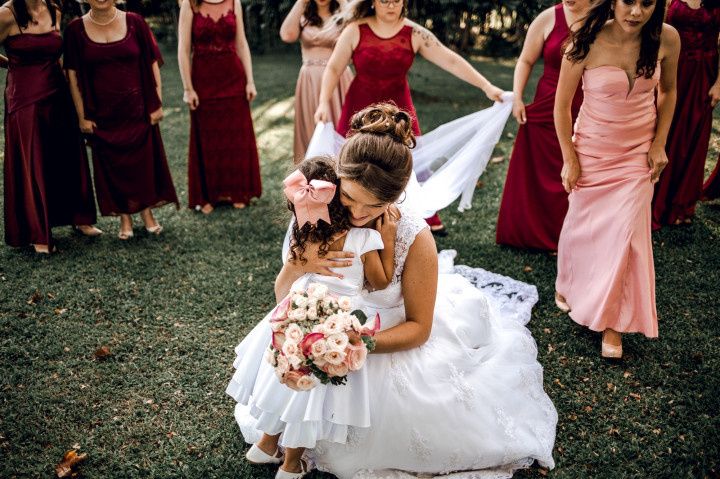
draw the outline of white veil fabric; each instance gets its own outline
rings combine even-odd
[[[404,203],[422,217],[428,217],[445,208],[460,196],[459,212],[471,208],[473,195],[478,179],[485,170],[494,149],[500,137],[512,110],[513,93],[505,92],[502,96],[503,103],[496,102],[490,107],[441,125],[435,129],[417,138],[417,146],[412,150],[414,175],[407,188]],[[331,123],[318,123],[305,157],[324,155],[337,156],[345,141],[335,130]]]

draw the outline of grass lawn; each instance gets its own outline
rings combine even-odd
[[[133,241],[117,241],[118,219],[102,218],[98,224],[107,234],[94,240],[72,234],[68,227],[54,230],[61,253],[50,257],[0,246],[0,477],[52,477],[53,468],[66,450],[77,446],[90,457],[80,468],[87,478],[182,477],[272,478],[275,469],[249,466],[243,459],[245,447],[232,415],[234,402],[223,393],[232,371],[233,347],[273,305],[272,282],[280,266],[280,247],[288,217],[279,185],[290,168],[293,128],[293,93],[300,55],[270,54],[253,58],[259,95],[253,107],[262,164],[264,194],[250,209],[219,208],[209,217],[186,209],[161,208],[155,214],[166,229],[160,237],[149,237],[138,227]],[[461,214],[451,207],[442,213],[452,235],[438,241],[438,247],[458,249],[458,263],[481,267],[537,285],[541,298],[529,326],[539,346],[539,359],[545,369],[545,386],[560,416],[555,452],[557,467],[548,474],[536,468],[519,473],[518,477],[597,478],[718,477],[720,470],[720,312],[720,204],[701,204],[693,226],[666,229],[654,235],[660,339],[651,341],[635,335],[625,337],[626,358],[620,363],[603,362],[599,355],[599,336],[579,328],[552,303],[556,258],[548,254],[520,251],[494,245],[495,222],[508,161],[491,164],[475,196],[473,209]],[[410,79],[423,130],[489,105],[482,94],[424,62],[417,62]],[[186,154],[189,123],[174,55],[168,47],[164,69],[165,113],[162,130],[180,201],[187,202]],[[512,63],[478,60],[479,69],[503,88],[511,87]],[[509,156],[515,124],[511,121],[495,155]],[[99,360],[93,352],[106,345],[111,355]],[[718,151],[716,130],[709,169],[714,166]]]

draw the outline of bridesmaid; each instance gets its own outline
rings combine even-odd
[[[148,26],[142,17],[136,14],[123,12],[116,8],[114,0],[88,0],[90,12],[68,24],[65,34],[65,63],[81,130],[87,134],[93,154],[94,172],[98,203],[102,215],[120,216],[119,239],[126,240],[133,236],[132,214],[139,212],[147,231],[151,234],[160,234],[162,228],[154,218],[151,208],[178,202],[168,166],[158,124],[162,118],[160,67],[162,60],[157,44]]]
[[[591,0],[567,0],[542,12],[530,25],[522,51],[515,68],[513,114],[520,126],[516,138],[510,162],[498,218],[495,242],[516,247],[556,251],[561,228],[567,209],[567,195],[560,181],[562,157],[554,126],[553,110],[562,56],[562,47],[568,36],[573,25],[585,16],[590,6]],[[523,94],[532,69],[541,54],[544,61],[543,74],[538,83],[533,103],[526,107],[523,102]],[[572,114],[575,118],[582,102],[582,91],[579,87],[572,102]]]
[[[349,88],[336,129],[344,137],[348,131],[350,120],[354,113],[374,103],[393,102],[400,108],[410,113],[413,120],[413,133],[420,136],[420,129],[415,109],[411,98],[407,75],[417,53],[446,71],[480,89],[493,101],[500,101],[502,90],[496,87],[459,55],[440,43],[430,31],[407,18],[407,0],[356,0],[348,5],[347,24],[340,37],[323,75],[319,106],[315,116],[316,121],[328,121],[331,117],[330,100],[348,63],[352,60],[357,74]],[[434,234],[445,236],[447,231],[436,213],[426,220]]]
[[[704,171],[712,127],[713,109],[720,99],[720,78],[718,74],[718,42],[720,35],[720,0],[672,0],[665,20],[679,31],[682,43],[678,71],[678,100],[668,140],[667,150],[669,162],[655,189],[653,204],[653,228],[657,229],[664,225],[690,224],[694,215],[696,203],[702,196]]]
[[[0,7],[0,43],[4,45],[8,57],[2,59],[8,69],[5,97],[4,219],[6,244],[17,247],[32,244],[38,253],[48,253],[55,250],[51,230],[52,226],[75,225],[77,230],[86,236],[97,236],[103,232],[93,226],[96,216],[89,166],[71,99],[60,64],[62,49],[62,38],[59,32],[60,10],[56,2],[37,0],[13,0]]]
[[[280,30],[280,37],[284,42],[291,43],[300,40],[302,55],[302,65],[296,85],[295,104],[294,160],[296,164],[304,159],[306,150],[315,129],[314,114],[318,106],[322,77],[336,41],[341,31],[340,26],[327,23],[340,7],[339,0],[297,0],[285,19]],[[338,87],[334,91],[331,97],[331,111],[329,121],[335,122],[339,119],[346,92],[353,78],[351,70],[348,66],[340,76]]]
[[[569,195],[569,207],[559,239],[556,303],[579,324],[602,333],[602,357],[618,358],[622,356],[621,333],[639,332],[650,338],[658,336],[651,229],[651,205],[653,186],[667,162],[665,146],[676,100],[676,78],[680,40],[676,29],[663,23],[665,0],[595,0],[584,25],[572,34],[572,42],[562,63],[554,112],[557,132],[563,155],[562,183]],[[572,137],[571,103],[582,77],[584,99]]]
[[[189,105],[191,118],[188,169],[189,193],[189,207],[209,214],[218,203],[228,202],[240,210],[250,203],[250,199],[261,195],[261,183],[258,153],[249,103],[257,96],[254,82],[250,51],[244,29],[242,8],[239,0],[182,0],[179,25],[178,59],[184,90],[183,100]]]

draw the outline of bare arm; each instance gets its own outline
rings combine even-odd
[[[162,83],[160,71],[160,66],[156,60],[152,65],[153,76],[156,86],[156,92],[161,105],[156,111],[150,113],[150,122],[152,125],[156,125],[163,119],[164,115],[162,104]]]
[[[334,48],[333,52],[323,73],[319,102],[319,106],[315,114],[315,122],[325,122],[329,120],[330,116],[330,102],[333,93],[337,87],[340,77],[347,67],[352,57],[353,51],[359,40],[359,31],[356,23],[350,23],[342,32]]]
[[[438,41],[436,37],[428,30],[413,22],[411,22],[413,29],[412,41],[414,49],[430,62],[431,62],[460,79],[482,90],[488,98],[494,101],[501,101],[502,90],[494,85],[475,69],[472,65],[459,55],[448,48]]]
[[[192,83],[192,62],[191,58],[192,50],[192,30],[193,14],[192,7],[189,0],[182,0],[179,19],[178,30],[178,62],[181,78],[183,85],[183,101],[188,104],[191,110],[196,109],[199,104],[199,100]]]
[[[84,106],[77,78],[77,72],[74,70],[67,70],[67,76],[71,94],[75,107],[79,121],[79,125],[82,132],[85,133],[92,134],[94,130],[97,126],[95,122],[87,120],[85,117]]]
[[[652,170],[651,181],[656,182],[668,162],[665,148],[670,127],[674,113],[677,95],[676,83],[678,60],[680,49],[680,37],[676,30],[668,25],[663,25],[661,40],[661,49],[663,53],[661,61],[661,74],[657,94],[657,121],[655,137],[648,153],[648,163]]]
[[[3,5],[4,6],[0,6],[0,44],[3,44],[9,35],[12,34],[14,29],[16,28],[15,25],[14,17],[11,11],[8,7]],[[7,65],[7,58],[4,56],[1,57],[5,59],[5,68]]]
[[[527,122],[523,97],[524,91],[533,68],[542,53],[548,33],[554,26],[555,15],[553,7],[544,11],[531,23],[526,36],[521,53],[514,69],[513,86],[514,97],[513,114],[519,124],[523,124]]]
[[[281,25],[280,32],[280,37],[284,43],[294,43],[299,39],[301,32],[301,28],[300,23],[302,15],[307,4],[307,0],[296,0],[295,3]]]
[[[431,333],[437,289],[438,270],[436,245],[430,231],[426,229],[418,234],[408,253],[402,277],[402,290],[405,301],[405,307],[406,321],[392,328],[379,332],[375,335],[376,347],[373,353],[386,353],[410,349],[418,347],[426,342]]]
[[[239,0],[235,0],[235,10],[237,26],[236,39],[236,47],[237,53],[241,61],[246,74],[247,83],[246,94],[248,101],[252,101],[257,95],[254,80],[251,57],[250,50],[245,33],[244,27],[242,6]]]
[[[719,61],[719,72],[718,76],[715,81],[708,93],[710,97],[711,104],[713,108],[720,102],[720,59]]]
[[[384,262],[379,250],[375,250],[365,253],[362,258],[364,265],[364,273],[365,277],[374,290],[383,290],[391,283],[394,272],[394,263],[392,255],[385,254],[386,259]],[[386,261],[388,256],[391,261]],[[387,251],[387,247],[383,251]]]
[[[561,174],[563,186],[568,193],[575,187],[580,175],[580,166],[572,140],[573,129],[571,107],[573,98],[585,68],[585,61],[578,63],[574,63],[563,57],[554,106],[554,122],[563,157],[563,166]]]

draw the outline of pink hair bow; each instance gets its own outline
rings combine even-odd
[[[306,177],[297,169],[283,181],[285,187],[284,192],[289,201],[293,203],[295,209],[295,213],[299,227],[304,226],[307,222],[315,226],[320,218],[330,225],[331,221],[329,214],[328,204],[331,202],[335,194],[336,187],[333,183],[322,180],[312,180],[308,183]]]

